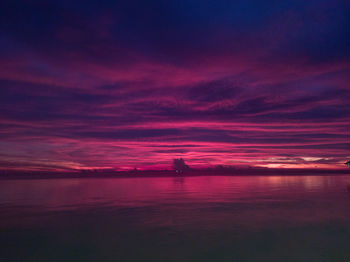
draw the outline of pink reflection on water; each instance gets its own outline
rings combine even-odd
[[[67,211],[74,212],[101,212],[101,216],[132,217],[137,218],[136,224],[146,226],[201,227],[205,228],[218,227],[245,227],[251,229],[262,228],[268,225],[272,225],[316,223],[324,223],[328,221],[337,221],[350,220],[350,193],[346,191],[346,186],[350,181],[350,176],[253,176],[217,177],[205,176],[201,177],[178,177],[99,179],[59,179],[37,180],[16,180],[0,181],[0,204],[3,211],[0,216],[2,226],[30,223],[38,223],[42,217]]]

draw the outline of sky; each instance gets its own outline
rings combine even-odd
[[[169,168],[174,158],[183,157],[190,167],[205,167],[219,165],[279,168],[346,168],[344,164],[350,156],[350,2],[343,0],[228,1],[190,0],[163,1],[159,0],[93,1],[3,0],[0,4],[0,169],[30,170],[129,169],[158,169]]]

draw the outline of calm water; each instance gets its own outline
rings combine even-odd
[[[23,180],[0,180],[0,261],[46,261],[182,261],[346,261],[350,261],[350,192],[345,188],[350,182],[350,176],[337,176],[257,177],[208,177],[162,178],[82,179]]]

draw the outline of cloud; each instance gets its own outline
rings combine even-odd
[[[0,9],[0,136],[3,142],[0,159],[6,168],[24,168],[96,168],[169,166],[174,157],[184,157],[189,164],[202,165],[214,164],[289,165],[292,161],[296,166],[311,167],[318,163],[309,159],[320,158],[320,167],[338,167],[343,158],[349,157],[350,115],[348,108],[350,101],[349,83],[350,63],[348,4],[343,1],[251,1],[219,2],[193,0],[171,2],[138,0],[91,3],[64,1],[36,1],[36,5],[26,1],[2,1]]]

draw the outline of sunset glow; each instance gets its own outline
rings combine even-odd
[[[294,1],[270,2],[224,1],[220,3],[209,1],[151,1],[98,2],[99,4],[67,1],[38,1],[41,5],[32,5],[27,1],[6,1],[0,7],[1,26],[0,43],[0,169],[28,170],[133,169],[170,169],[172,159],[182,157],[192,167],[208,167],[218,165],[278,168],[347,168],[344,164],[350,157],[350,25],[348,17],[349,4],[344,1]]]

